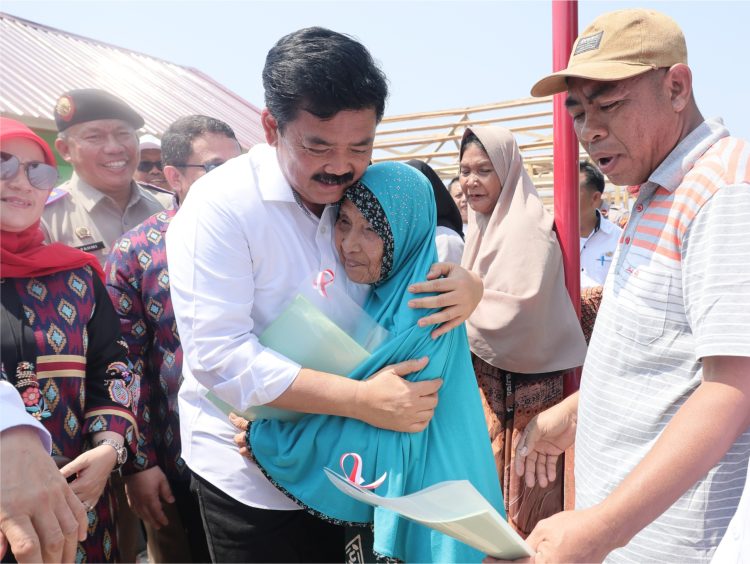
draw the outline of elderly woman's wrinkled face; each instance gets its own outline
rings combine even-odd
[[[381,276],[381,266],[384,250],[384,244],[382,240],[362,214],[351,201],[345,199],[341,205],[338,218],[335,227],[335,244],[341,261],[344,266],[349,279],[357,283],[366,283],[371,284],[377,282]]]
[[[487,215],[491,214],[499,198],[502,188],[500,180],[486,152],[475,143],[469,143],[465,148],[460,163],[460,183],[469,205],[475,212]]]
[[[43,213],[45,204],[52,186],[48,189],[33,187],[29,179],[29,173],[35,179],[40,176],[40,171],[34,169],[40,162],[44,168],[44,154],[40,146],[32,140],[23,138],[12,138],[4,141],[0,149],[3,154],[3,176],[12,163],[15,172],[6,179],[0,179],[0,228],[5,231],[14,232],[23,231],[38,221]]]

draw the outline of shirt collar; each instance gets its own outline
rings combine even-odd
[[[275,201],[296,203],[292,191],[291,187],[284,176],[278,161],[277,152],[275,148],[265,144],[259,144],[251,148],[248,154],[255,166],[257,175],[258,189],[264,201]]]
[[[303,204],[295,199],[292,188],[284,176],[279,163],[276,149],[266,144],[257,144],[248,152],[256,168],[258,189],[264,201],[290,202],[302,208]],[[327,204],[321,218],[326,215],[326,210],[335,206],[335,204]],[[307,215],[318,220],[315,215],[303,208]]]
[[[614,228],[614,223],[609,220],[605,217],[599,214],[600,221],[599,225],[599,229],[604,233],[609,234],[613,232]],[[598,209],[596,213],[599,213]]]
[[[581,239],[589,239],[599,231],[602,226],[602,220],[604,219],[599,210],[595,208],[596,222],[594,228],[587,237],[581,237]],[[609,232],[606,229],[605,232]]]
[[[721,118],[713,118],[704,121],[684,138],[672,151],[649,177],[648,182],[655,185],[661,186],[672,192],[681,184],[684,177],[693,167],[696,161],[712,146],[720,139],[730,135]]]

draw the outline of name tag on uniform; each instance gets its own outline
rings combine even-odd
[[[106,248],[102,240],[98,242],[90,243],[75,247],[76,248],[85,252],[92,252]]]

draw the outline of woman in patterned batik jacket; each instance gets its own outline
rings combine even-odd
[[[42,422],[52,435],[52,454],[74,491],[88,511],[88,536],[78,547],[76,561],[110,562],[117,558],[113,505],[107,486],[109,476],[135,448],[137,429],[133,412],[138,396],[138,380],[128,369],[125,346],[119,335],[119,323],[102,281],[103,274],[96,258],[79,250],[59,244],[44,244],[39,222],[46,200],[57,179],[54,156],[45,142],[20,122],[0,117],[0,288],[2,292],[2,325],[0,333],[2,376],[16,387],[30,416]],[[44,488],[45,484],[29,483],[28,487]]]

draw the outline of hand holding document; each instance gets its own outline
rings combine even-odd
[[[395,512],[409,519],[453,537],[492,557],[513,560],[533,555],[533,551],[468,480],[445,481],[409,495],[393,498],[382,497],[358,485],[348,478],[327,468],[323,469],[334,486],[345,494],[369,505],[382,507]]]

